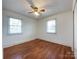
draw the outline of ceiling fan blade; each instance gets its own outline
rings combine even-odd
[[[34,4],[32,0],[26,0],[30,5],[34,6]]]
[[[34,9],[39,9],[35,6],[32,6],[31,4],[31,8]]]
[[[30,13],[34,13],[32,12],[27,12]]]
[[[45,9],[41,9],[40,12],[45,12]]]
[[[38,8],[34,6],[31,6],[31,8],[32,8],[34,12],[38,12]]]
[[[29,6],[33,9],[34,9],[34,6],[33,5]]]

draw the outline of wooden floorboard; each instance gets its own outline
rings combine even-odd
[[[54,43],[53,43],[46,41],[38,39],[33,40],[22,44],[21,44],[6,48],[5,47],[3,53],[4,51],[4,59],[75,59],[72,57],[74,56],[70,54],[72,54],[71,48],[66,46]]]

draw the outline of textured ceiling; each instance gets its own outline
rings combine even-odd
[[[73,0],[4,0],[2,1],[3,5],[3,9],[4,9],[16,12],[24,15],[32,18],[44,18],[52,15],[58,13],[70,10],[72,10],[72,6]],[[38,17],[33,14],[28,13],[29,11],[33,11],[32,10],[30,7],[30,5],[34,5],[40,8],[40,9],[43,8],[47,10],[39,16]]]

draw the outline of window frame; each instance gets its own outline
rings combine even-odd
[[[7,30],[9,35],[17,35],[22,34],[22,19],[18,18],[12,17],[9,16],[8,23],[8,30]],[[10,21],[10,18],[21,20],[21,33],[10,33],[10,23],[9,25]]]
[[[56,34],[57,32],[57,22],[56,18],[52,18],[54,19],[48,20],[47,19],[46,26],[46,33],[49,34]],[[52,21],[51,20],[55,20],[56,25],[55,26],[55,33],[51,32],[47,32],[48,28],[47,30],[47,25],[48,21]]]

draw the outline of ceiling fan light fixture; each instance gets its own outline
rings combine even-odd
[[[40,16],[41,14],[41,13],[45,12],[45,9],[39,9],[38,7],[34,6],[29,6],[32,8],[32,12],[28,12],[31,13],[32,13],[36,15],[36,16]]]
[[[33,13],[37,16],[41,15],[37,12],[35,12]]]

